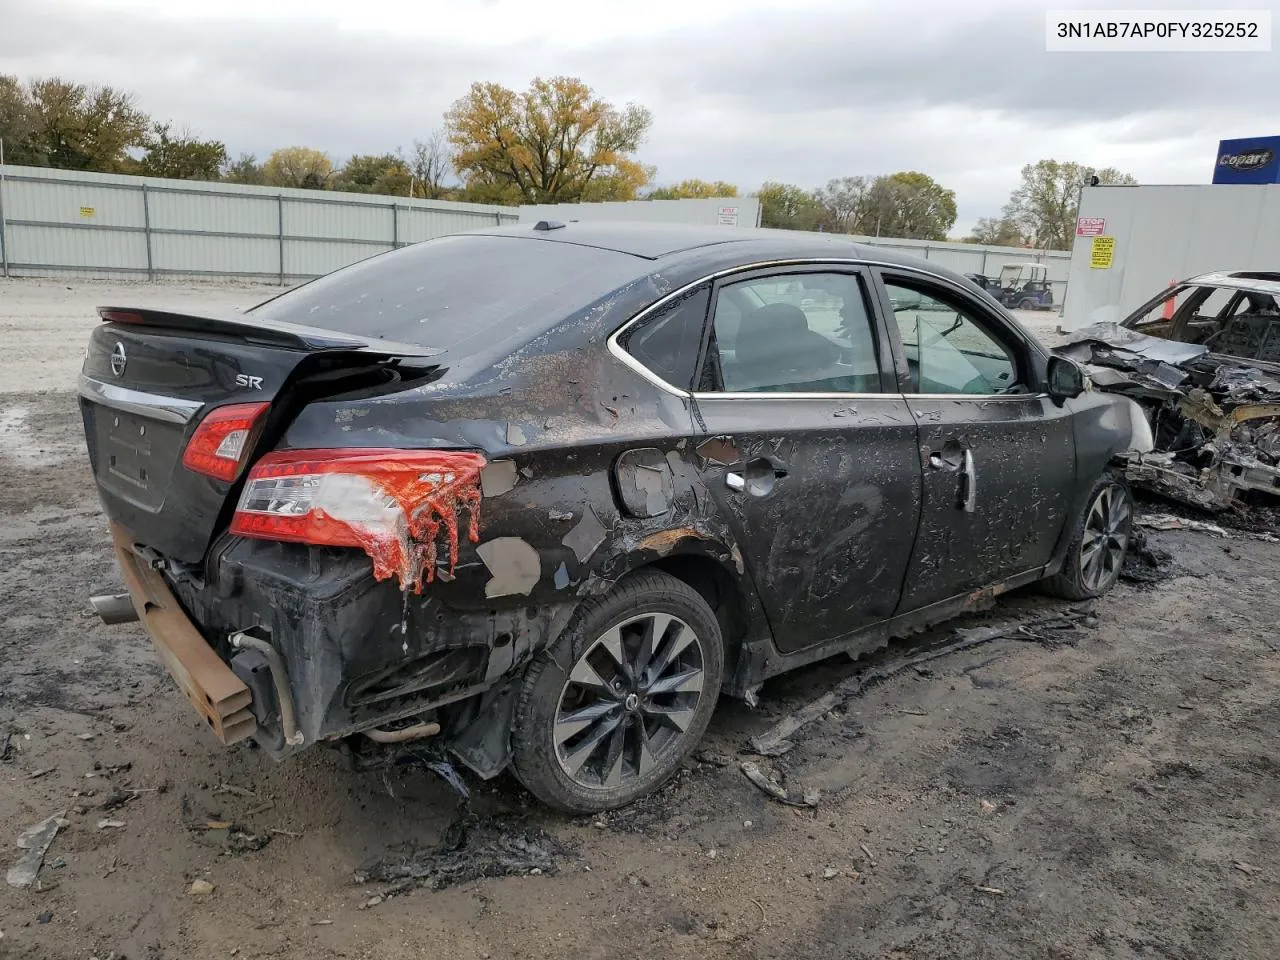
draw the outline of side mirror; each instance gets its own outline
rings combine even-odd
[[[1060,405],[1066,400],[1075,398],[1084,391],[1085,383],[1083,369],[1075,362],[1062,356],[1054,355],[1049,358],[1047,369],[1047,392],[1052,400]]]

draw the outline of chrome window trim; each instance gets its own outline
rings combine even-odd
[[[809,400],[845,400],[851,398],[866,400],[902,400],[906,394],[894,393],[783,392],[696,392],[691,395],[698,401],[736,400],[804,399]]]
[[[1041,400],[1049,398],[1047,393],[999,394],[980,395],[972,394],[867,393],[846,393],[824,392],[820,393],[766,392],[695,392],[690,395],[697,401],[711,401],[725,399],[750,400],[797,399],[837,400],[851,398],[873,400],[878,399],[964,400],[988,402],[992,401]]]
[[[798,393],[720,393],[683,390],[667,382],[642,364],[619,344],[618,339],[632,327],[642,322],[675,298],[705,283],[712,283],[726,276],[776,267],[838,265],[849,267],[878,267],[915,274],[932,282],[945,285],[964,295],[971,293],[953,281],[917,267],[874,260],[847,258],[805,258],[766,261],[734,266],[703,276],[668,293],[633,316],[610,335],[606,342],[608,351],[631,370],[664,392],[682,399],[708,400],[731,399],[836,399],[857,398],[870,399],[905,398],[949,400],[964,399],[982,401],[1020,399],[1047,399],[1049,394],[994,394],[988,395],[897,393],[838,393],[832,392]],[[1012,332],[1030,349],[1038,350],[1037,344],[1026,340],[1015,325]]]
[[[79,396],[113,409],[171,423],[187,424],[204,405],[201,401],[147,393],[94,379],[82,373],[79,378],[78,391]]]

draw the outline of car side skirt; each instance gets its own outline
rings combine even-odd
[[[748,698],[761,683],[770,678],[842,653],[857,658],[884,647],[893,639],[903,638],[961,614],[990,608],[1001,594],[1054,574],[1061,568],[1064,558],[1060,556],[1049,564],[1013,576],[991,585],[935,603],[864,628],[845,636],[792,653],[781,653],[770,640],[749,641],[743,645],[735,670],[724,689],[729,695]]]

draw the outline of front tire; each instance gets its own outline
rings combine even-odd
[[[532,794],[547,805],[572,813],[590,813],[622,806],[650,793],[672,776],[702,737],[714,710],[723,675],[723,642],[716,617],[702,596],[683,582],[658,571],[645,571],[626,581],[606,597],[589,601],[559,639],[535,659],[522,682],[513,732],[513,769],[518,778]]]
[[[1134,513],[1134,502],[1128,483],[1118,471],[1108,469],[1098,480],[1090,492],[1083,514],[1075,521],[1075,528],[1061,571],[1045,581],[1047,590],[1054,595],[1070,600],[1082,600],[1099,596],[1109,591],[1118,580],[1128,550]]]

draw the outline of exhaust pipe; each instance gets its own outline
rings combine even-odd
[[[287,745],[301,745],[304,741],[304,735],[297,729],[295,707],[283,658],[277,650],[269,643],[244,631],[239,631],[230,635],[230,642],[236,649],[251,649],[259,652],[267,659],[280,710],[282,731]]]
[[[441,730],[440,724],[435,722],[423,722],[409,727],[393,730],[388,730],[375,728],[362,731],[365,736],[378,743],[385,744],[403,743],[438,735]]]
[[[111,625],[134,622],[139,618],[129,593],[90,596],[90,602],[94,610],[105,624]]]

